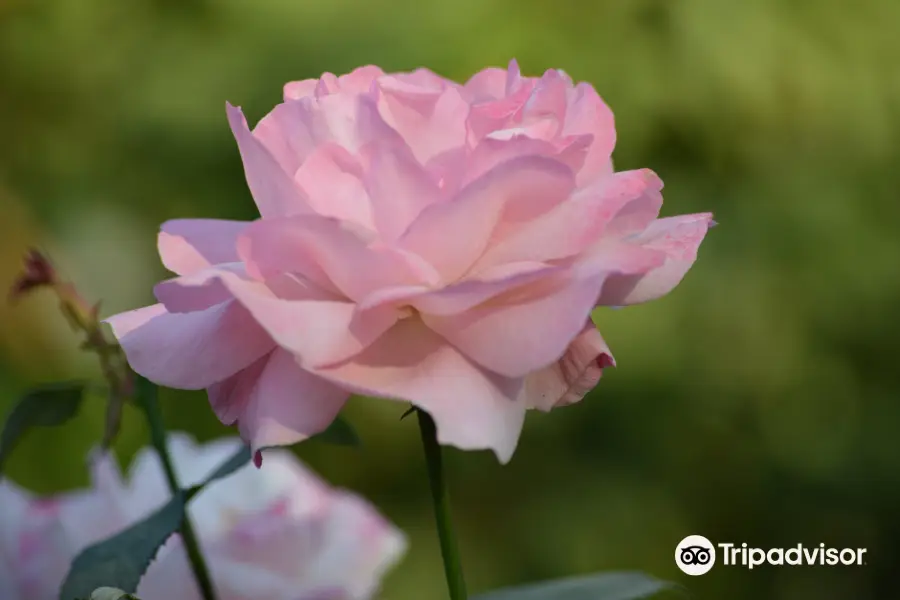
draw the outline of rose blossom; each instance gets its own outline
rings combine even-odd
[[[208,389],[211,404],[223,423],[237,423],[243,436],[256,447],[297,441],[326,428],[351,392],[412,402],[435,418],[440,442],[466,449],[491,448],[504,463],[514,452],[527,408],[548,409],[580,400],[614,359],[589,318],[594,306],[635,304],[661,297],[677,285],[693,263],[712,218],[708,213],[660,219],[662,181],[650,170],[614,172],[610,159],[616,139],[612,113],[589,83],[574,84],[565,73],[552,69],[539,78],[522,77],[514,60],[507,69],[484,69],[462,86],[426,70],[388,75],[370,65],[338,78],[330,74],[285,85],[285,100],[250,130],[240,110],[228,105],[228,117],[239,147],[248,185],[262,217],[256,221],[176,220],[164,224],[158,241],[162,261],[179,276],[155,287],[159,304],[113,317],[110,321],[134,369],[154,381],[175,388]]]
[[[193,499],[188,508],[220,600],[347,600],[373,597],[385,572],[396,563],[406,549],[405,537],[358,496],[331,488],[285,451],[266,451],[266,465],[261,469],[246,466],[228,477],[211,484]],[[153,449],[139,451],[126,479],[122,479],[114,459],[107,455],[91,461],[92,487],[51,498],[36,498],[8,481],[0,481],[0,597],[4,600],[56,600],[72,560],[81,550],[143,519],[170,498],[163,471]],[[199,600],[201,596],[179,537],[174,535],[163,547],[141,581],[137,594],[142,600]],[[200,446],[184,434],[169,434],[169,445],[181,485],[197,484],[238,450],[242,443],[238,438],[219,440]]]

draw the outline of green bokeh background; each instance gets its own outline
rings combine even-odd
[[[453,498],[470,591],[604,569],[638,569],[685,583],[700,600],[860,600],[898,597],[893,568],[900,560],[900,369],[897,365],[900,297],[900,3],[895,0],[607,0],[301,1],[277,0],[0,0],[0,288],[10,285],[28,244],[43,246],[90,299],[103,299],[103,315],[151,303],[151,285],[165,274],[154,251],[158,223],[173,217],[253,218],[255,214],[224,114],[225,100],[242,106],[253,123],[279,101],[283,82],[375,63],[390,71],[424,66],[462,81],[481,68],[517,58],[528,75],[555,66],[594,84],[617,114],[617,168],[653,167],[666,182],[665,215],[712,210],[720,224],[704,243],[697,263],[677,291],[657,303],[594,315],[619,364],[584,403],[547,415],[531,414],[513,462],[502,468],[489,453],[448,452]],[[359,399],[345,412],[364,438],[364,451],[304,444],[295,450],[332,482],[361,492],[410,535],[412,549],[384,584],[384,600],[440,599],[446,596],[415,422],[399,420],[402,404]],[[0,307],[0,411],[32,383],[99,374],[45,294]],[[685,535],[693,534],[766,548],[803,544],[869,548],[864,567],[717,568],[701,578],[685,578],[674,565],[674,547]],[[32,434],[10,462],[10,476],[22,484],[47,493],[85,484],[84,456],[102,432],[102,399],[96,398],[74,424]],[[163,392],[167,422],[205,439],[231,434],[210,414],[203,393]],[[130,411],[117,449],[125,460],[148,439],[139,417]]]

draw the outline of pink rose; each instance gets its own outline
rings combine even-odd
[[[384,573],[398,561],[406,547],[405,537],[358,496],[328,486],[287,452],[266,451],[266,464],[261,470],[248,466],[208,486],[188,507],[220,600],[354,600],[374,597]],[[82,549],[140,520],[165,503],[170,498],[162,470],[154,452],[144,448],[136,457],[127,479],[123,480],[112,456],[92,461],[92,488],[50,499],[36,499],[7,481],[0,482],[0,596],[4,600],[56,600],[71,561]],[[137,595],[143,600],[197,600],[201,598],[179,537],[171,537],[141,581]],[[199,447],[184,434],[170,434],[169,441],[179,479],[184,486],[199,482],[240,448],[240,439],[218,440]]]
[[[435,418],[439,442],[467,449],[491,448],[504,463],[513,455],[527,408],[548,409],[580,400],[614,360],[589,318],[594,306],[642,303],[668,293],[685,276],[712,221],[709,213],[659,219],[662,182],[651,170],[614,172],[610,158],[616,140],[612,113],[589,84],[574,84],[562,71],[550,70],[541,78],[522,77],[514,61],[507,70],[485,69],[462,86],[423,69],[411,73],[385,74],[375,66],[286,85],[284,100],[251,131],[238,108],[227,107],[250,189],[263,218],[250,224],[209,220],[172,221],[163,225],[159,246],[164,264],[180,276],[155,286],[159,304],[110,319],[134,369],[152,380],[173,388],[208,389],[212,406],[224,423],[235,423],[254,447],[298,441],[326,427],[351,392],[413,402]]]

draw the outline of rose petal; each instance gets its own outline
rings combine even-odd
[[[505,95],[507,76],[507,69],[492,67],[481,70],[470,78],[463,86],[471,102],[480,102],[488,100],[495,100]]]
[[[232,375],[253,362],[272,348],[273,341],[241,305],[232,300],[201,311],[175,314],[168,313],[162,305],[155,305],[107,318],[132,367],[139,374],[160,385],[181,389],[203,389]]]
[[[699,246],[708,231],[712,218],[711,212],[655,220],[643,233],[630,241],[645,249],[665,253],[665,263],[645,274],[624,274],[608,278],[596,305],[621,306],[646,302],[664,296],[679,284],[696,259]]]
[[[428,174],[416,161],[409,151],[396,146],[383,148],[376,146],[370,161],[370,167],[365,179],[366,189],[371,199],[375,225],[380,235],[380,239],[387,243],[391,243],[399,237],[425,208],[440,199],[440,191]]]
[[[309,204],[318,215],[350,221],[371,230],[375,229],[372,213],[372,206],[362,181],[363,174],[357,159],[342,147],[331,141],[316,148],[296,171],[295,180],[307,193]]]
[[[280,297],[277,289],[263,283],[244,280],[229,273],[223,272],[218,275],[225,286],[278,345],[297,355],[305,365],[322,365],[345,360],[361,351],[395,323],[400,314],[394,309],[387,307],[359,313],[355,309],[355,304],[346,301],[322,300],[313,295],[308,296]]]
[[[574,178],[570,170],[560,163],[547,158],[531,156],[510,160],[490,171],[463,189],[455,199],[428,206],[398,241],[402,247],[422,257],[439,271],[447,284],[455,281],[467,271],[487,248],[493,232],[501,221],[518,222],[534,218],[566,199],[571,192]]]
[[[562,357],[556,363],[526,376],[523,392],[527,406],[546,412],[558,407],[578,402],[598,384],[604,368],[616,365],[608,348],[593,322],[589,320],[582,331],[571,343]]]
[[[523,424],[525,409],[524,404],[516,401],[521,387],[521,380],[505,378],[488,372],[473,364],[414,317],[400,322],[360,354],[343,364],[315,371],[324,377],[361,394],[411,402],[427,411],[437,423],[438,442],[466,449],[492,449],[504,465],[512,457]]]
[[[586,83],[580,83],[569,93],[567,115],[562,132],[564,136],[570,135],[593,134],[593,141],[582,169],[578,174],[578,185],[583,186],[598,178],[612,173],[611,155],[615,147],[616,135],[614,117],[612,112],[592,86]]]
[[[470,309],[508,292],[537,281],[544,279],[553,274],[560,272],[562,268],[537,262],[506,263],[500,268],[484,271],[478,274],[477,278],[465,280],[438,290],[420,292],[409,298],[408,302],[423,314],[434,315],[454,315]]]
[[[568,83],[558,70],[550,69],[537,81],[530,96],[522,108],[523,123],[533,123],[539,121],[549,122],[550,126],[545,130],[546,140],[557,136],[561,130],[566,116],[567,92]]]
[[[267,150],[276,161],[289,179],[316,149],[317,139],[313,136],[312,117],[309,107],[310,102],[286,102],[277,106],[257,123],[252,132],[252,137]]]
[[[582,252],[604,235],[619,236],[642,230],[656,217],[662,204],[662,183],[652,171],[644,170],[621,172],[602,180],[596,185],[576,193],[571,199],[558,205],[540,218],[530,222],[489,248],[472,269],[475,271],[514,261],[546,261],[569,257]]]
[[[177,219],[164,222],[158,235],[158,249],[164,266],[169,270],[180,275],[188,275],[216,264],[238,261],[236,243],[238,236],[248,223],[244,222],[213,219]]]
[[[300,81],[290,82],[284,86],[284,101],[296,100],[314,95],[322,96],[339,92],[357,94],[367,92],[374,81],[385,74],[378,66],[366,65],[355,69],[349,73],[336,78],[332,73],[325,73],[318,79],[308,79]]]
[[[461,184],[468,184],[497,166],[511,159],[527,156],[542,156],[556,159],[570,168],[573,172],[577,172],[583,163],[585,152],[582,150],[590,140],[589,138],[571,138],[560,144],[548,140],[534,139],[524,135],[516,135],[511,137],[501,139],[490,137],[481,140],[463,164],[455,166],[463,177]]]
[[[501,296],[458,315],[443,316],[423,314],[424,323],[442,336],[467,356],[489,370],[507,377],[522,377],[559,359],[582,328],[586,317],[590,313],[603,282],[603,277],[575,280],[557,276],[543,279],[515,290],[505,297]]]
[[[283,86],[283,98],[285,102],[292,100],[297,100],[312,96],[318,84],[319,79],[312,78],[298,81],[289,82]]]
[[[314,103],[309,103],[315,138],[320,144],[331,140],[355,155],[366,145],[375,141],[384,144],[406,145],[401,136],[386,122],[379,112],[375,98],[368,96],[358,96],[343,94],[336,94],[320,98]]]
[[[239,148],[243,163],[248,186],[260,212],[263,217],[306,213],[310,211],[305,197],[302,191],[293,181],[267,147],[250,132],[241,109],[227,104],[228,119]]]
[[[466,123],[469,113],[469,105],[455,87],[425,92],[420,88],[415,88],[411,91],[386,79],[380,83],[381,97],[379,103],[380,111],[387,123],[401,135],[412,151],[415,158],[423,164],[433,157],[449,150],[463,146],[466,141]]]
[[[179,313],[200,311],[229,300],[233,297],[217,276],[218,272],[225,271],[232,273],[239,278],[250,279],[243,264],[238,262],[213,266],[188,275],[163,281],[154,286],[154,294],[158,301],[163,304],[169,313]]]
[[[307,216],[284,219],[262,220],[255,222],[246,229],[239,240],[239,253],[246,263],[251,274],[263,278],[282,272],[302,274],[324,289],[331,290],[358,301],[374,290],[387,286],[423,283],[420,268],[410,262],[402,252],[386,247],[373,247],[345,222],[318,216]]]
[[[348,393],[301,368],[290,353],[282,349],[276,349],[269,355],[260,359],[257,363],[209,389],[210,403],[224,424],[238,422],[241,436],[250,443],[253,452],[263,447],[289,445],[311,437],[328,427],[345,403]]]

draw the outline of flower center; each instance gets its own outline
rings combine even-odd
[[[403,320],[414,316],[417,314],[417,310],[413,307],[409,305],[405,305],[398,308],[399,320]]]

